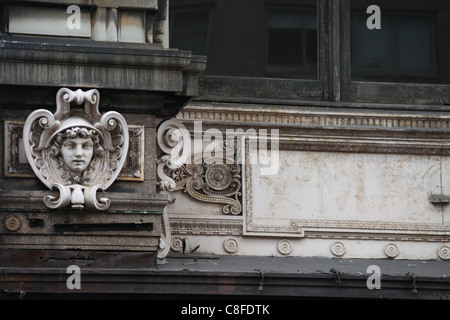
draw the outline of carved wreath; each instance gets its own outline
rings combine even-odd
[[[82,208],[87,207],[105,210],[110,206],[111,200],[105,197],[97,198],[97,192],[107,189],[115,180],[119,174],[124,164],[128,150],[129,141],[127,124],[123,116],[116,112],[112,111],[100,115],[98,108],[100,96],[96,88],[85,92],[79,89],[75,92],[63,87],[58,92],[56,98],[57,109],[54,114],[44,109],[36,110],[29,115],[25,123],[23,132],[25,153],[30,164],[35,174],[49,189],[59,191],[59,198],[49,194],[44,199],[45,206],[53,209],[70,205],[74,208]],[[84,104],[84,108],[71,108],[71,102],[80,105]]]

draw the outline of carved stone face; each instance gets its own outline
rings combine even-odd
[[[32,112],[28,117],[24,126],[23,139],[26,156],[36,176],[50,189],[54,191],[58,190],[61,196],[48,195],[43,199],[46,206],[53,209],[70,205],[77,209],[86,207],[107,210],[112,200],[105,197],[97,198],[97,190],[106,190],[118,177],[127,159],[129,140],[129,132],[125,119],[118,112],[112,111],[101,114],[98,109],[99,101],[99,92],[94,89],[85,92],[81,90],[73,91],[66,88],[61,88],[56,95],[57,108],[54,114],[45,109],[39,109]],[[71,109],[71,103],[84,104],[84,108]]]
[[[93,157],[94,144],[92,138],[72,138],[64,140],[64,141],[61,147],[61,153],[63,161],[65,167],[73,173],[79,174],[86,170]]]

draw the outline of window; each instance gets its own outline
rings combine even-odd
[[[318,28],[319,5],[318,0],[170,0],[171,23],[171,47],[187,50],[191,50],[194,54],[202,52],[208,60],[206,69],[201,78],[200,89],[203,97],[222,100],[239,98],[288,100],[293,99],[322,100],[328,89],[322,85],[326,74],[325,47],[319,48],[318,34],[325,31]],[[323,3],[327,0],[319,0]],[[327,43],[322,41],[323,46]]]
[[[450,2],[446,0],[413,1],[407,0],[171,0],[172,26],[172,38],[178,48],[190,50],[206,55],[208,59],[206,70],[200,79],[200,100],[313,105],[329,105],[341,107],[378,108],[384,103],[384,108],[442,110],[450,103]],[[366,23],[371,14],[366,12],[370,5],[377,5],[381,10],[381,29],[369,29]],[[187,18],[181,14],[187,9],[198,11]]]
[[[283,1],[275,6],[264,0],[219,0],[202,4],[199,0],[197,5],[189,7],[183,6],[183,1],[171,1],[171,45],[177,48],[189,50],[197,54],[202,53],[208,55],[208,63],[205,74],[220,76],[260,77],[283,78],[317,78],[317,17],[315,1]],[[310,6],[301,6],[308,2]]]
[[[409,15],[383,12],[382,28],[378,30],[369,30],[366,25],[367,16],[359,13],[354,14],[352,18],[352,78],[362,80],[406,82],[438,82],[438,76],[433,38],[434,30],[433,15],[419,14]]]
[[[341,5],[341,21],[348,24],[349,28],[344,28],[341,36],[342,60],[341,79],[342,99],[351,102],[392,104],[392,108],[408,108],[431,109],[436,108],[441,110],[443,105],[449,104],[450,85],[450,48],[449,44],[450,24],[450,3],[446,0],[413,1],[401,0],[344,0]],[[370,15],[365,12],[370,5],[377,5],[381,11],[381,29],[369,30],[365,24]]]
[[[198,6],[200,7],[188,8],[177,8],[177,10],[170,10],[170,25],[169,29],[170,35],[170,47],[183,49],[184,50],[188,50],[197,55],[207,55],[207,51],[209,39],[209,32],[211,16],[211,9],[207,6]]]
[[[265,74],[270,77],[287,78],[317,78],[317,15],[316,11],[296,10],[269,10],[268,15],[268,57]]]

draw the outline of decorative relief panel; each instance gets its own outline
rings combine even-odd
[[[35,176],[31,167],[26,158],[25,152],[23,144],[23,128],[24,122],[18,121],[5,121],[5,133],[4,150],[10,150],[4,153],[4,173],[5,177],[16,177],[31,178]]]
[[[157,170],[159,180],[158,185],[161,190],[172,191],[177,191],[182,190],[191,197],[202,202],[222,204],[222,213],[228,215],[238,215],[242,214],[241,195],[242,197],[241,166],[237,162],[235,158],[238,148],[235,140],[229,144],[225,143],[219,147],[224,152],[217,152],[217,148],[212,152],[202,152],[188,155],[185,162],[180,162],[175,165],[176,160],[173,151],[174,147],[178,148],[185,143],[191,143],[189,133],[185,132],[179,136],[179,131],[174,131],[176,122],[168,121],[161,125],[158,131],[160,146],[165,153],[157,161],[158,165]],[[177,153],[184,153],[181,149]]]
[[[435,206],[428,201],[431,194],[440,192],[442,176],[448,176],[449,157],[387,154],[340,153],[286,151],[282,150],[280,156],[282,165],[278,174],[273,176],[261,176],[257,166],[246,164],[244,168],[244,214],[245,220],[244,235],[281,235],[295,237],[367,240],[420,241],[443,241],[449,229],[442,221],[442,211],[447,216],[449,208]],[[388,254],[392,254],[392,247]]]
[[[245,140],[241,143],[244,160],[240,166],[241,186],[241,207],[242,229],[238,228],[240,221],[233,221],[233,231],[227,234],[250,236],[286,237],[324,239],[439,242],[445,240],[448,232],[448,222],[442,223],[442,217],[448,217],[449,207],[433,205],[430,201],[432,194],[448,193],[448,187],[440,177],[448,177],[450,165],[450,142],[448,138],[450,117],[439,114],[419,115],[407,113],[362,113],[301,110],[228,106],[188,105],[177,117],[187,126],[199,121],[204,124],[215,125],[221,129],[255,126],[260,127],[274,126],[280,129],[279,145],[280,168],[276,175],[262,176],[260,166],[249,161],[250,154],[255,151]],[[208,219],[218,225],[222,222],[218,217],[196,215],[193,219],[178,213],[170,217],[174,233],[219,235],[225,231],[211,230],[210,224],[201,223]],[[186,173],[184,169],[174,173],[179,168],[170,168],[169,155],[172,149],[168,149],[160,159],[160,187],[164,190],[184,190],[186,183],[174,181],[182,174],[192,178],[195,172]],[[394,257],[399,253],[396,244],[385,247],[385,256]],[[204,167],[201,172],[203,184],[220,187],[215,181],[206,178]],[[181,137],[169,134],[167,139],[174,147]],[[195,224],[195,231],[189,231],[188,224]],[[207,233],[203,233],[203,226],[208,226]]]
[[[5,152],[4,159],[5,166],[4,169],[4,176],[11,178],[33,178],[35,175],[26,157],[23,142],[23,133],[24,121],[5,121],[5,139],[4,146],[5,150],[10,150],[10,152]],[[116,180],[127,181],[144,181],[144,150],[144,126],[136,125],[128,125],[129,137],[129,150],[122,170]]]
[[[390,258],[394,258],[398,256],[399,252],[399,250],[396,244],[392,243],[388,243],[390,244],[385,245],[384,250],[385,254]]]
[[[54,114],[44,109],[36,110],[29,115],[24,125],[23,134],[23,141],[26,156],[34,173],[48,188],[59,192],[59,198],[49,194],[44,198],[44,202],[47,207],[53,209],[70,205],[74,208],[84,208],[85,206],[101,210],[109,208],[111,200],[105,197],[97,198],[97,191],[106,190],[117,178],[126,160],[129,144],[129,135],[127,123],[121,114],[111,111],[104,114],[99,114],[99,92],[94,89],[85,92],[81,90],[73,91],[63,88],[58,91],[56,99],[57,108]],[[71,108],[71,103],[84,106],[82,108]]]

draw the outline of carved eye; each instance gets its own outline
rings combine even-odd
[[[73,149],[75,147],[73,143],[69,142],[67,142],[62,145],[67,149]]]
[[[83,147],[85,149],[92,149],[93,145],[91,142],[88,142],[84,144]]]

